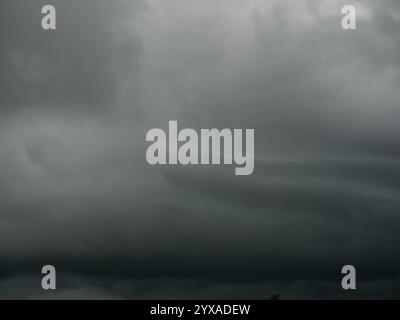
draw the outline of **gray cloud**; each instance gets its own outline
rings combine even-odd
[[[348,1],[189,1],[54,1],[57,11],[57,31],[44,33],[40,28],[40,10],[44,2],[4,1],[0,4],[0,69],[0,234],[0,298],[241,298],[264,298],[277,291],[290,298],[395,297],[399,294],[398,282],[400,266],[398,257],[399,203],[399,67],[397,27],[399,23],[400,9],[397,1],[351,1],[359,11],[358,31],[344,32],[340,27],[340,7]],[[229,166],[173,167],[152,167],[145,163],[145,133],[152,128],[167,128],[169,120],[178,120],[179,127],[206,128],[254,128],[256,133],[256,161],[254,175],[238,178]],[[57,292],[51,295],[40,290],[40,266],[54,263],[60,276]],[[357,265],[360,284],[355,294],[344,293],[340,288],[340,267],[345,264]]]

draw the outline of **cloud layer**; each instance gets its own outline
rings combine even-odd
[[[399,159],[400,39],[397,32],[400,21],[399,1],[280,1],[118,0],[52,1],[57,10],[57,31],[43,32],[40,27],[42,1],[7,0],[0,3],[0,235],[0,298],[265,298],[277,291],[289,298],[352,298],[397,297],[399,293],[400,165]],[[255,172],[249,177],[235,177],[230,166],[150,166],[145,162],[146,132],[152,128],[167,128],[169,120],[177,120],[180,128],[255,128]],[[340,288],[340,269],[345,264],[354,264],[358,271],[358,291],[350,294]],[[54,264],[58,273],[56,294],[40,290],[40,269],[43,264]],[[342,31],[340,6],[352,3],[358,11],[357,31]]]

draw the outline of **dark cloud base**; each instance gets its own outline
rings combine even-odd
[[[23,275],[5,280],[0,283],[0,289],[3,299],[115,299],[160,299],[164,300],[177,299],[269,299],[272,294],[279,293],[283,299],[398,299],[399,279],[382,280],[367,282],[358,281],[357,290],[352,292],[347,292],[338,287],[337,283],[312,280],[301,280],[286,282],[277,281],[244,283],[240,282],[224,282],[199,278],[195,279],[185,278],[139,278],[141,279],[102,277],[86,277],[79,274],[59,274],[58,288],[51,292],[38,289],[39,277],[31,275]]]

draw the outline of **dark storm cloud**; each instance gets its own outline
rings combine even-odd
[[[2,47],[0,54],[1,71],[0,88],[2,107],[14,109],[23,107],[31,109],[46,106],[50,108],[77,108],[81,111],[88,107],[99,109],[115,102],[117,91],[117,71],[121,72],[121,66],[131,72],[137,67],[137,60],[140,55],[140,42],[133,36],[120,40],[125,30],[122,22],[132,17],[128,16],[144,8],[143,1],[119,1],[118,6],[108,1],[52,1],[57,10],[58,27],[56,32],[44,32],[41,28],[41,7],[48,3],[44,1],[3,1],[0,6],[2,17],[0,32]]]
[[[400,166],[398,145],[399,91],[398,29],[400,10],[396,1],[354,2],[359,12],[358,31],[345,32],[340,27],[342,1],[101,1],[53,1],[57,9],[57,31],[47,33],[40,29],[40,2],[5,1],[1,3],[0,103],[0,261],[0,296],[7,298],[158,298],[191,297],[214,298],[267,297],[274,292],[282,292],[288,297],[348,297],[339,289],[340,269],[343,264],[355,264],[359,270],[358,297],[397,296],[400,265],[398,251]],[[167,128],[168,120],[178,120],[179,128],[255,128],[256,158],[254,175],[246,177],[235,177],[232,166],[174,167],[152,167],[145,163],[145,132],[154,127]],[[39,289],[40,269],[43,264],[54,264],[59,275],[57,291],[53,297]]]
[[[283,298],[290,299],[301,299],[305,297],[317,299],[348,298],[374,298],[378,299],[391,298],[397,294],[400,282],[397,278],[389,281],[372,281],[359,284],[357,293],[342,292],[338,294],[335,282],[314,281],[305,281],[299,280],[291,282],[275,282],[237,283],[209,281],[202,279],[174,279],[162,278],[137,280],[128,278],[118,279],[107,277],[85,277],[78,274],[61,274],[60,281],[64,289],[48,292],[37,288],[38,276],[32,275],[25,275],[13,278],[0,282],[0,294],[5,299],[127,299],[219,299],[223,297],[230,299],[267,299],[271,296],[271,292],[280,292]]]
[[[201,299],[211,299],[223,296],[234,299],[253,298],[268,298],[274,290],[279,289],[283,292],[287,293],[286,297],[296,297],[300,292],[303,294],[310,290],[300,281],[289,285],[282,283],[236,283],[208,281],[203,279],[170,279],[166,278],[135,280],[136,279],[118,279],[106,277],[99,278],[93,277],[84,277],[80,275],[72,274],[62,274],[60,277],[64,290],[50,293],[35,288],[38,277],[33,275],[25,275],[13,278],[0,282],[0,291],[3,298],[10,299],[23,297],[29,299],[88,299],[119,299],[123,298],[134,299],[153,299],[157,298],[170,299],[188,298]],[[331,291],[331,284],[327,283],[314,283],[313,287],[316,296],[326,295],[327,291]]]

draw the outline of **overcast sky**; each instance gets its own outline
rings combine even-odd
[[[267,298],[276,291],[286,298],[398,298],[400,294],[400,122],[400,2],[396,0],[373,1],[253,0],[57,0],[45,1],[1,0],[0,9],[0,298]],[[168,129],[168,120],[177,120],[179,128],[255,128],[255,172],[249,176],[235,176],[233,166],[149,166],[145,159],[147,131],[153,128]],[[57,290],[48,293],[41,289],[41,266],[52,263],[57,269]],[[357,291],[345,292],[340,287],[342,265],[351,264],[357,268]],[[51,2],[57,9],[57,30],[41,30],[41,6]],[[341,28],[341,6],[352,3],[357,9],[357,30],[345,31]]]

